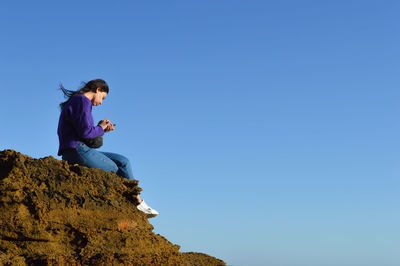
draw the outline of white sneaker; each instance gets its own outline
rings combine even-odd
[[[159,213],[146,204],[144,200],[142,200],[142,201],[137,207],[137,209],[143,212],[149,216],[149,218],[152,218],[158,215]]]

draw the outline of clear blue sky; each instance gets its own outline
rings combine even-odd
[[[144,199],[160,212],[160,216],[149,221],[155,226],[155,232],[163,235],[186,251],[204,252],[222,259],[231,265],[301,266],[400,266],[400,214],[399,210],[400,174],[400,106],[400,1],[248,1],[226,0],[170,1],[2,1],[0,5],[0,49],[1,113],[3,128],[0,132],[0,149],[13,149],[36,158],[52,155],[57,158],[58,140],[56,132],[59,113],[58,104],[64,100],[57,86],[62,82],[66,88],[77,90],[81,82],[101,77],[110,84],[110,93],[102,106],[93,108],[95,121],[107,118],[117,124],[116,130],[106,135],[103,150],[121,153],[129,157],[142,187]]]

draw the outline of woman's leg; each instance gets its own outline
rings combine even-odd
[[[87,147],[84,143],[80,143],[75,150],[71,150],[63,154],[62,158],[67,161],[71,163],[76,163],[90,167],[95,168],[99,168],[107,171],[111,171],[116,173],[126,178],[134,180],[131,167],[129,160],[125,157],[121,155],[113,153],[105,152],[100,152],[94,149]],[[145,213],[151,217],[156,217],[159,213],[155,210],[150,207],[137,195],[137,199],[140,204],[136,207],[141,211]]]
[[[116,153],[104,152],[100,152],[103,154],[113,161],[117,166],[118,168],[117,174],[131,180],[136,180],[133,176],[133,174],[131,166],[129,159],[122,155]],[[140,204],[142,200],[138,194],[137,196],[138,201]]]
[[[102,153],[94,149],[88,147],[83,143],[79,143],[76,150],[69,151],[64,154],[62,158],[67,161],[71,163],[75,163],[86,166],[92,168],[97,168],[117,173],[119,168],[115,162]]]
[[[100,152],[103,154],[113,161],[117,166],[118,167],[118,171],[117,174],[131,180],[136,180],[134,179],[132,169],[129,159],[122,155],[116,153],[104,152]]]

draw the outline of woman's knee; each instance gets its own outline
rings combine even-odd
[[[107,152],[102,152],[102,153],[116,163],[118,167],[126,167],[130,165],[130,160],[126,157],[120,154]]]
[[[131,164],[130,163],[130,162],[128,158],[122,155],[121,154],[119,160],[121,164],[121,166],[125,167]]]

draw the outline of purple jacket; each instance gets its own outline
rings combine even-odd
[[[58,156],[62,155],[63,150],[72,148],[76,148],[81,139],[86,138],[93,138],[104,135],[104,129],[100,126],[94,126],[94,121],[91,113],[92,109],[92,103],[87,97],[82,94],[77,94],[70,99],[66,104],[61,112],[59,120],[57,133],[59,138],[59,145]]]

